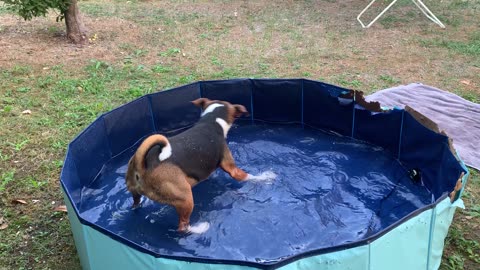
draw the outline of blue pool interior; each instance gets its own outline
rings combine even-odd
[[[223,262],[253,265],[272,265],[290,258],[325,253],[342,247],[364,245],[414,216],[435,206],[452,191],[461,174],[466,172],[450,147],[448,138],[424,126],[409,112],[396,109],[378,113],[366,110],[355,99],[342,96],[350,90],[320,82],[302,79],[284,80],[254,79],[238,79],[234,80],[199,82],[147,95],[102,115],[70,143],[62,170],[61,183],[79,221],[126,245],[157,257],[168,257],[191,261]],[[127,162],[142,139],[149,134],[159,133],[170,136],[192,126],[200,116],[201,110],[190,103],[200,97],[223,100],[244,105],[250,113],[249,117],[239,119],[231,130],[227,142],[239,166],[253,175],[272,170],[278,177],[272,182],[252,181],[239,184],[220,170],[193,189],[195,206],[190,223],[209,222],[211,227],[206,233],[185,235],[176,233],[177,217],[172,207],[145,200],[141,208],[130,210],[132,200],[125,188],[124,177]],[[421,182],[412,182],[407,174],[412,168],[421,171]]]
[[[409,178],[407,170],[380,147],[366,144],[343,137],[296,125],[252,124],[244,122],[232,128],[228,139],[230,148],[238,166],[253,174],[258,174],[265,171],[273,171],[278,177],[271,182],[255,181],[238,183],[220,170],[193,189],[195,208],[190,222],[210,222],[210,228],[206,233],[200,234],[183,235],[176,232],[177,216],[173,207],[146,200],[141,208],[131,210],[132,200],[125,187],[124,176],[131,151],[127,151],[109,161],[93,183],[83,188],[79,208],[81,217],[158,254],[173,256],[270,263],[311,250],[329,248],[362,240],[374,235],[414,211],[432,203],[434,199],[431,193],[421,182],[415,183]]]

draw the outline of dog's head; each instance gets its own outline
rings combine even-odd
[[[227,111],[227,119],[226,119],[229,124],[232,124],[236,118],[238,118],[244,115],[248,116],[250,114],[249,113],[246,108],[242,105],[236,104],[232,104],[226,101],[216,100],[211,100],[207,98],[200,98],[193,101],[191,102],[198,107],[199,107],[205,112],[212,108],[214,109],[215,108],[215,104],[219,104],[216,106],[220,106],[222,105],[226,107]]]

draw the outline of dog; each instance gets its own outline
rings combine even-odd
[[[236,118],[249,114],[244,106],[223,101],[200,98],[191,102],[196,106],[204,109],[200,119],[194,126],[183,132],[170,138],[157,134],[147,137],[141,144],[129,161],[125,178],[128,191],[133,195],[133,209],[140,204],[141,196],[145,196],[154,201],[175,207],[179,218],[178,227],[179,233],[188,231],[190,217],[194,207],[192,188],[200,182],[206,180],[219,166],[233,178],[239,181],[247,180],[249,174],[237,167],[226,142],[226,138],[229,130]]]

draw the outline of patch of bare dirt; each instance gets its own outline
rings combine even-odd
[[[421,15],[413,4],[394,8],[387,14],[394,15],[403,14],[409,20],[399,22],[397,27],[385,28],[378,22],[369,29],[362,29],[355,18],[365,3],[350,1],[316,1],[308,3],[293,1],[270,2],[266,1],[233,2],[201,1],[192,3],[178,2],[148,2],[138,4],[142,8],[162,12],[170,21],[166,22],[161,20],[146,23],[136,19],[123,19],[121,15],[98,17],[84,15],[86,25],[89,29],[90,43],[84,46],[71,45],[65,38],[63,22],[55,23],[56,14],[27,21],[8,15],[1,16],[0,41],[0,67],[7,68],[17,65],[28,65],[39,68],[57,65],[73,70],[84,66],[92,59],[115,63],[120,62],[134,50],[143,50],[142,64],[151,65],[158,63],[180,65],[206,75],[220,68],[205,63],[211,62],[213,57],[219,59],[223,67],[233,67],[249,73],[258,72],[258,65],[267,65],[278,77],[298,76],[298,67],[315,78],[333,77],[344,74],[354,75],[365,84],[374,84],[380,75],[388,75],[404,83],[421,82],[449,90],[460,88],[478,93],[480,67],[465,64],[470,58],[461,55],[451,56],[448,50],[422,47],[418,39],[432,37],[446,37],[458,40],[468,40],[468,36],[474,29],[475,25],[465,24],[457,29],[450,27],[443,31]],[[181,50],[180,57],[172,58],[159,57],[161,53],[173,48]],[[116,2],[97,2],[114,12]],[[471,83],[456,87],[462,79]],[[119,12],[130,12],[124,6]],[[153,13],[144,16],[157,15]]]
[[[84,16],[86,24],[89,30],[89,44],[81,46],[70,43],[65,37],[64,26],[63,22],[55,23],[56,14],[51,14],[45,18],[36,18],[31,21],[25,21],[15,16],[8,15],[0,17],[2,24],[0,35],[0,67],[9,68],[19,65],[28,65],[34,67],[47,67],[57,65],[62,65],[73,70],[84,66],[91,58],[109,62],[115,62],[125,57],[126,52],[122,51],[118,45],[123,43],[127,43],[142,47],[142,30],[134,23],[117,18],[97,19]]]
[[[269,2],[265,1],[233,2],[218,2],[202,1],[193,3],[175,2],[149,2],[142,3],[162,11],[172,19],[171,26],[160,21],[148,24],[142,24],[116,16],[96,18],[84,14],[86,25],[89,29],[90,45],[78,46],[68,43],[64,35],[64,24],[55,22],[56,14],[26,22],[14,16],[1,16],[2,25],[0,33],[0,66],[7,68],[17,65],[29,65],[35,67],[61,65],[73,70],[93,59],[114,63],[119,62],[130,53],[129,48],[145,50],[146,54],[142,59],[142,64],[153,64],[172,60],[159,58],[160,53],[171,48],[179,48],[183,57],[175,58],[175,64],[181,64],[192,69],[203,66],[205,73],[216,68],[205,65],[205,61],[210,61],[213,55],[222,60],[225,66],[252,66],[251,72],[255,72],[257,63],[267,63],[279,76],[296,76],[296,71],[291,68],[299,65],[315,77],[327,77],[345,73],[359,74],[361,80],[368,84],[381,74],[386,74],[399,79],[403,82],[422,82],[441,87],[445,85],[451,87],[454,83],[442,82],[447,74],[471,81],[473,85],[479,85],[478,67],[464,64],[467,59],[462,56],[451,58],[446,50],[433,53],[430,49],[421,47],[417,39],[426,35],[438,35],[437,31],[448,31],[449,35],[459,39],[466,39],[471,26],[465,26],[465,31],[452,29],[440,30],[425,18],[419,15],[420,23],[410,22],[388,30],[378,23],[365,31],[354,18],[364,6],[356,1],[316,1],[309,3],[293,1]],[[398,9],[416,10],[407,6]],[[181,18],[185,14],[193,17]],[[391,15],[399,10],[393,9]],[[413,24],[409,28],[404,25]]]

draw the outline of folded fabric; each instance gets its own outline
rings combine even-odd
[[[460,156],[467,165],[480,170],[480,105],[466,100],[459,96],[439,89],[418,83],[413,84],[404,85],[379,91],[366,97],[366,101],[378,101],[382,106],[402,108],[407,105],[418,111],[437,123],[440,129],[445,131],[449,137],[453,139],[454,146]]]

